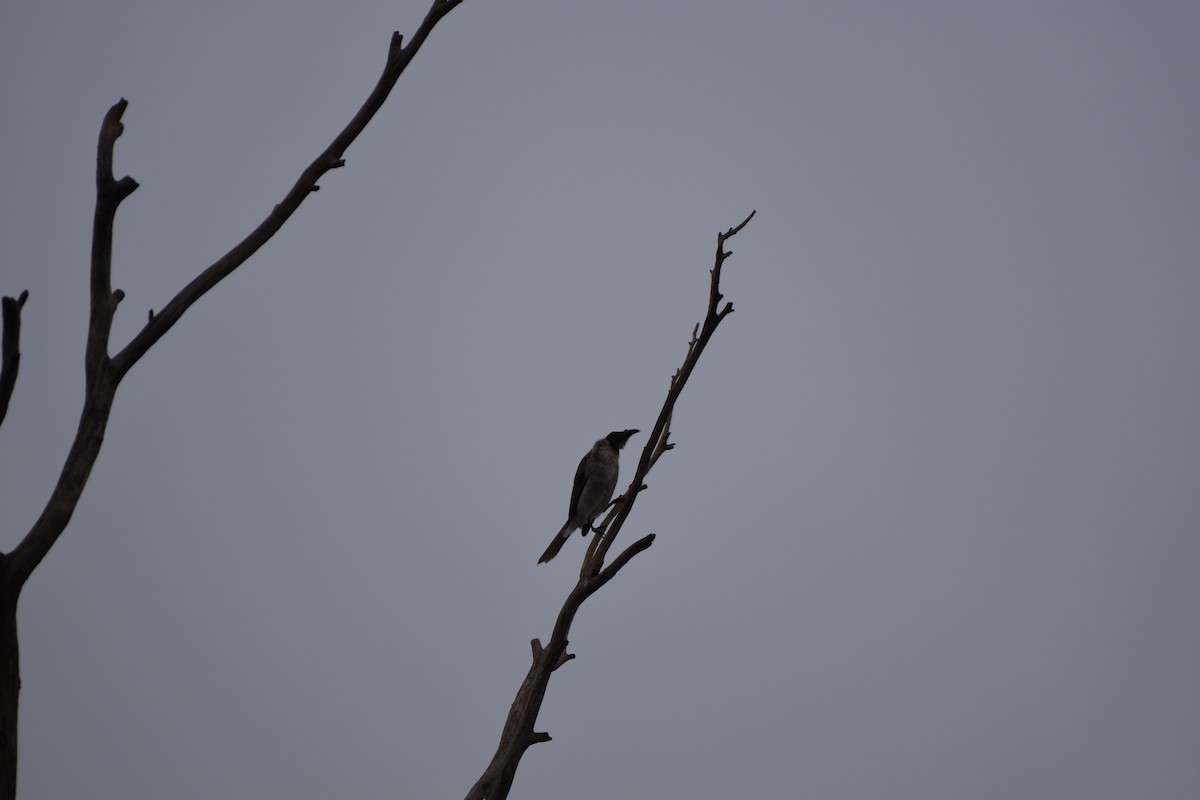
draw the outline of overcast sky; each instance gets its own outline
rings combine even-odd
[[[22,595],[21,792],[26,800],[410,799],[462,797],[489,761],[536,636],[547,638],[584,546],[575,538],[549,566],[534,563],[564,519],[576,460],[608,430],[650,427],[704,307],[716,232],[759,212],[732,244],[724,288],[733,305],[675,413],[676,450],[659,462],[624,534],[658,533],[656,544],[583,607],[571,639],[577,659],[554,675],[538,726],[555,738],[528,751],[513,789],[522,798],[811,798],[815,800],[1173,800],[1200,796],[1200,5],[1187,2],[466,2],[439,26],[370,127],[277,238],[189,312],[122,384],[101,457],[72,522]],[[129,99],[115,167],[142,184],[117,215],[113,284],[126,292],[113,333],[114,352],[183,284],[255,226],[356,110],[378,77],[392,29],[415,30],[424,2],[114,2],[8,2],[0,14],[0,293],[27,291],[20,380],[0,437],[0,547],[11,549],[38,514],[62,465],[81,407],[96,133],[109,105]],[[626,478],[646,437],[625,452]]]

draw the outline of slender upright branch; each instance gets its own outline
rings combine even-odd
[[[725,242],[744,228],[757,212],[753,211],[739,224],[718,235],[714,265],[710,272],[710,290],[705,319],[694,328],[685,360],[672,378],[667,397],[648,438],[629,488],[625,494],[625,500],[595,554],[597,570],[603,563],[608,551],[628,516],[651,468],[665,451],[673,446],[668,443],[670,422],[675,404],[705,348],[721,321],[734,310],[731,302],[718,312],[718,305],[724,297],[720,290],[721,269],[725,260],[733,254],[724,250]]]
[[[705,320],[696,326],[683,364],[671,379],[668,394],[646,444],[630,485],[595,532],[595,538],[586,550],[578,579],[560,609],[550,639],[544,647],[538,638],[531,643],[532,663],[517,693],[504,726],[498,747],[490,763],[466,796],[467,800],[501,800],[507,797],[522,756],[533,744],[552,740],[549,733],[533,731],[551,674],[574,656],[566,652],[571,625],[583,602],[611,580],[638,554],[648,549],[655,540],[655,534],[649,534],[634,542],[605,567],[605,557],[631,510],[638,494],[646,489],[645,477],[661,456],[675,446],[669,442],[673,408],[706,345],[722,319],[733,311],[731,303],[718,310],[721,299],[720,280],[722,263],[732,254],[724,250],[724,243],[743,228],[754,215],[753,211],[741,224],[718,235],[717,255],[711,272],[710,293]]]
[[[115,143],[125,130],[121,120],[128,102],[121,98],[105,115],[98,137],[96,181],[96,205],[94,214],[90,277],[90,313],[85,355],[85,395],[78,428],[57,483],[42,513],[10,555],[5,580],[13,583],[17,593],[68,524],[98,456],[120,376],[114,373],[107,351],[113,316],[123,294],[111,290],[111,266],[114,218],[120,203],[138,188],[137,182],[128,176],[115,180],[112,169]]]
[[[114,149],[116,141],[125,130],[121,120],[128,103],[123,97],[107,113],[102,124],[98,144],[96,179],[97,201],[94,216],[91,261],[90,317],[85,358],[86,375],[89,385],[99,379],[99,372],[108,368],[108,341],[114,314],[122,295],[111,290],[111,266],[114,218],[120,203],[138,188],[138,183],[128,175],[116,181],[113,174]]]
[[[4,421],[19,371],[20,357],[20,339],[21,311],[28,297],[28,292],[24,291],[16,298],[6,296],[0,299],[2,310],[2,337],[0,337],[0,351],[2,355],[0,362],[0,424]]]

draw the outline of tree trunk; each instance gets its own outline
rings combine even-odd
[[[18,591],[7,576],[7,563],[0,566],[0,800],[16,800],[18,700],[21,682],[16,617]]]

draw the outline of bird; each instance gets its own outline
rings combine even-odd
[[[631,436],[639,432],[636,428],[622,431],[614,431],[596,442],[579,463],[574,480],[567,520],[539,559],[538,564],[548,562],[556,556],[565,542],[576,529],[581,529],[584,537],[591,530],[595,519],[608,505],[617,484],[619,468],[618,459],[619,452]]]

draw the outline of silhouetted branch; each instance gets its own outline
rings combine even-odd
[[[354,117],[322,153],[317,156],[283,198],[253,231],[181,290],[158,312],[152,312],[146,326],[112,359],[117,375],[124,375],[180,318],[191,305],[236,269],[273,237],[310,194],[319,190],[318,182],[328,171],[345,166],[344,154],[382,106],[402,73],[416,54],[436,24],[463,0],[435,0],[418,29],[404,47],[399,32],[393,33],[383,71],[375,87]]]
[[[19,371],[20,357],[20,339],[21,311],[28,297],[28,291],[23,291],[18,298],[6,297],[0,299],[2,310],[2,338],[0,338],[0,350],[2,357],[0,364],[0,423],[4,421]]]
[[[580,576],[582,577],[586,574],[595,574],[598,568],[589,570],[594,553],[607,535],[608,527],[616,516],[625,501],[625,496],[623,495],[612,501],[605,516],[599,525],[594,526],[594,535],[587,548],[586,555],[581,565]]]
[[[93,233],[90,318],[86,354],[86,396],[80,426],[58,482],[43,513],[11,555],[16,576],[22,584],[50,548],[68,522],[99,451],[116,387],[129,369],[177,322],[186,309],[265,244],[295,211],[327,171],[344,165],[343,153],[369,123],[434,26],[462,0],[435,0],[407,46],[401,46],[400,33],[393,33],[383,74],[361,108],[330,145],[306,168],[286,196],[251,234],[188,284],[159,313],[150,313],[148,322],[120,353],[110,359],[107,350],[113,315],[124,293],[111,291],[112,225],[118,205],[139,186],[128,176],[115,181],[112,170],[114,145],[125,129],[121,120],[128,103],[123,98],[107,112],[100,130],[97,160],[97,199]]]
[[[364,104],[328,147],[303,171],[299,179],[267,217],[245,238],[177,293],[157,315],[152,310],[144,327],[115,357],[109,358],[108,347],[114,314],[125,293],[111,289],[113,225],[118,205],[139,187],[128,175],[118,180],[113,177],[114,148],[124,129],[122,118],[128,104],[123,98],[109,109],[102,123],[98,139],[96,170],[96,195],[90,271],[90,314],[85,352],[85,397],[77,431],[57,482],[40,516],[9,555],[0,554],[0,800],[13,800],[16,791],[18,698],[20,685],[18,645],[15,620],[17,599],[24,585],[69,523],[100,451],[117,387],[128,370],[178,321],[187,308],[249,258],[277,232],[308,195],[318,189],[317,181],[328,171],[344,166],[343,153],[372,119],[435,25],[462,0],[434,0],[417,31],[405,47],[398,32],[392,36],[383,73]],[[3,361],[0,367],[0,417],[2,421],[15,382],[19,360],[19,312],[26,295],[17,300],[3,298]]]
[[[632,509],[638,493],[642,490],[645,478],[664,451],[675,447],[667,441],[670,433],[669,427],[675,404],[705,348],[721,321],[734,310],[731,302],[718,312],[716,307],[724,297],[720,290],[721,269],[725,260],[733,254],[724,250],[725,242],[744,228],[757,212],[752,211],[740,224],[718,235],[714,265],[710,272],[710,292],[705,319],[694,327],[684,362],[672,377],[667,397],[648,438],[629,488],[625,494],[625,500],[602,542],[598,545],[594,557],[599,560],[593,569],[598,570],[603,563],[608,551]]]
[[[669,414],[661,436],[653,452],[650,462],[650,469],[654,466],[663,453],[674,449],[675,445],[669,442],[671,417],[673,413],[673,408],[671,414]]]
[[[120,376],[114,373],[106,350],[114,313],[124,293],[111,290],[111,266],[114,218],[120,203],[138,188],[137,181],[127,176],[117,180],[112,171],[115,143],[125,130],[121,119],[128,103],[122,98],[108,110],[102,122],[98,138],[96,180],[96,205],[94,215],[90,275],[90,312],[85,355],[85,398],[78,428],[57,483],[42,513],[10,555],[5,579],[14,583],[18,592],[68,524],[99,453]]]
[[[582,603],[607,583],[637,555],[653,545],[655,534],[649,534],[630,545],[605,567],[605,556],[628,516],[639,493],[646,489],[645,477],[661,455],[674,447],[669,441],[673,408],[706,345],[722,319],[732,312],[731,302],[718,312],[717,307],[723,298],[719,286],[722,263],[732,254],[724,251],[724,243],[743,228],[754,215],[753,211],[742,223],[718,235],[717,255],[711,273],[710,292],[705,319],[694,328],[683,365],[672,376],[667,397],[641,455],[636,472],[625,494],[620,497],[598,528],[584,556],[578,580],[561,607],[550,640],[544,648],[537,638],[532,643],[533,662],[517,693],[505,723],[497,750],[488,766],[466,796],[466,800],[502,800],[507,797],[522,756],[531,744],[550,740],[550,735],[533,731],[550,677],[565,661],[574,657],[566,652],[571,625]]]
[[[651,533],[635,542],[624,551],[610,564],[589,581],[585,597],[591,595],[615,576],[619,570],[625,566],[634,556],[650,547],[655,539],[655,535]]]

